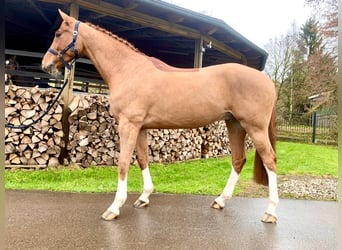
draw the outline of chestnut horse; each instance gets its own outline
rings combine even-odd
[[[259,71],[243,65],[231,63],[190,70],[179,69],[168,65],[155,58],[149,57],[140,52],[129,43],[104,29],[91,24],[78,21],[59,10],[61,16],[63,20],[48,51],[42,61],[42,69],[51,74],[56,74],[63,66],[70,68],[71,62],[80,57],[88,57],[93,63],[104,80],[109,85],[110,111],[119,124],[120,146],[120,154],[118,164],[118,186],[114,201],[102,215],[103,220],[111,220],[119,216],[120,209],[127,199],[127,179],[131,156],[136,148],[144,183],[142,193],[133,206],[138,207],[143,207],[149,204],[149,197],[154,189],[148,166],[148,154],[147,129],[154,129],[165,128],[169,129],[202,127],[219,120],[225,120],[228,130],[231,149],[232,163],[232,171],[222,194],[215,199],[211,205],[212,208],[221,209],[225,206],[225,201],[232,197],[233,190],[246,160],[245,151],[245,142],[246,132],[251,137],[256,149],[254,168],[254,178],[257,183],[269,186],[269,202],[265,213],[262,217],[263,222],[273,223],[277,221],[276,208],[279,201],[277,187],[275,143],[275,110],[276,94],[274,84],[269,78]]]

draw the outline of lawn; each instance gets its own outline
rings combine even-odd
[[[45,190],[79,192],[112,192],[116,190],[117,180],[117,167],[91,167],[83,169],[81,168],[59,167],[60,168],[50,168],[42,170],[5,170],[5,189],[12,189]],[[222,157],[224,158],[191,161],[169,164],[151,164],[150,169],[156,192],[165,193],[200,194],[215,195],[220,193],[225,185],[231,170],[229,157]],[[277,143],[278,165],[278,174],[328,176],[337,177],[338,173],[338,152],[337,147],[306,144],[283,142]],[[235,194],[237,194],[245,189],[249,184],[252,177],[253,167],[254,151],[247,153],[247,161],[240,178]],[[141,172],[139,168],[135,166],[131,166],[128,179],[128,192],[140,192],[142,189],[142,181]]]

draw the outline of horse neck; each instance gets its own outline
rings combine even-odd
[[[107,84],[111,87],[111,85],[120,83],[123,79],[128,78],[131,74],[132,70],[136,71],[138,69],[146,65],[146,58],[132,49],[122,42],[101,31],[87,25],[83,25],[84,32],[78,34],[82,36],[84,49],[84,55],[88,57],[92,61],[99,73]]]

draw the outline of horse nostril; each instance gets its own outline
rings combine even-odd
[[[52,63],[48,64],[47,66],[43,64],[42,65],[42,70],[48,73],[51,73],[53,68],[54,67]]]

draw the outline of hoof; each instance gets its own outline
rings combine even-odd
[[[106,221],[110,221],[113,220],[118,217],[118,214],[116,214],[108,210],[106,211],[102,214],[101,218]]]
[[[138,200],[132,205],[136,208],[141,208],[145,207],[150,203],[140,200]]]
[[[277,222],[277,217],[268,213],[265,213],[262,218],[261,221],[265,223],[271,223],[273,224]]]
[[[225,207],[221,206],[214,200],[211,204],[210,207],[216,209],[220,210],[224,208]]]

